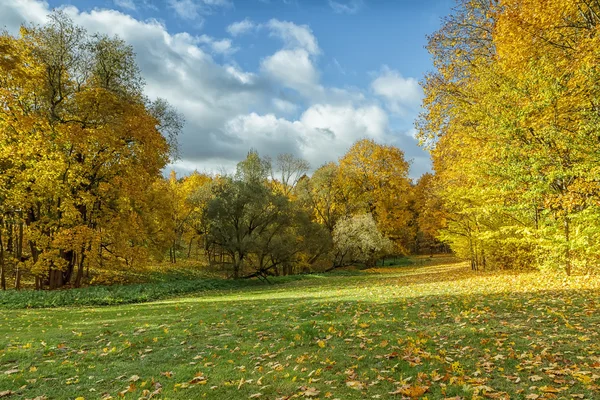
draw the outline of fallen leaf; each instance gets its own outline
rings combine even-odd
[[[306,388],[300,388],[302,389],[300,390],[305,389],[300,393],[306,397],[315,397],[319,395],[320,393],[320,391],[313,387],[310,387]]]
[[[10,369],[12,370],[8,370],[4,372],[5,375],[9,375],[14,374],[19,372],[19,369]]]
[[[351,380],[353,381],[347,381],[345,385],[353,389],[359,390],[363,390],[365,387],[363,383],[359,381]]]

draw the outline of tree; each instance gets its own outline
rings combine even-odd
[[[310,164],[308,162],[289,153],[284,153],[277,156],[274,170],[271,174],[273,180],[281,186],[281,190],[283,194],[289,197],[292,193],[301,178],[307,173],[310,168]]]
[[[599,86],[600,76],[594,66],[598,59],[598,37],[595,33],[599,5],[594,2],[571,0],[557,4],[510,0],[502,2],[462,1],[440,30],[430,38],[429,45],[437,70],[425,79],[425,111],[418,124],[421,137],[431,148],[437,175],[444,186],[440,193],[449,212],[449,226],[455,247],[468,248],[473,264],[489,263],[503,267],[531,265],[542,267],[561,265],[568,275],[575,268],[592,268],[600,258],[599,233],[591,221],[598,217],[598,159],[600,143],[597,139]]]
[[[50,15],[49,23],[41,27],[23,27],[18,38],[5,34],[0,35],[0,45],[4,55],[0,64],[0,102],[4,105],[0,110],[0,200],[4,232],[16,237],[17,247],[6,242],[3,252],[5,257],[10,252],[18,287],[23,267],[35,277],[37,288],[48,287],[52,289],[69,283],[80,286],[85,266],[102,264],[104,260],[131,266],[133,259],[145,253],[149,243],[142,213],[150,208],[145,202],[150,198],[147,189],[153,186],[172,153],[171,145],[180,127],[176,113],[163,102],[152,103],[142,95],[143,81],[136,66],[132,49],[120,39],[90,34],[76,25],[63,13],[58,11]]]
[[[350,204],[347,200],[347,194],[343,185],[341,185],[338,177],[339,167],[334,163],[328,163],[316,170],[310,178],[305,177],[298,183],[298,192],[299,200],[314,220],[327,228],[329,232],[333,232],[335,225],[340,218],[351,213]]]
[[[444,248],[444,244],[439,241],[440,232],[446,225],[446,213],[442,203],[441,199],[437,193],[438,190],[436,177],[429,173],[422,175],[412,189],[412,197],[413,223],[415,227],[414,247],[413,252],[418,254],[419,253],[427,252],[431,254],[441,252]]]
[[[233,277],[238,278],[244,274],[248,277],[256,276],[266,278],[267,274],[278,273],[281,266],[289,270],[290,265],[298,263],[303,252],[309,252],[322,246],[323,241],[305,240],[308,235],[317,238],[323,236],[318,225],[312,223],[300,208],[285,195],[279,191],[273,189],[269,181],[270,171],[270,164],[268,160],[260,157],[257,152],[251,151],[246,159],[238,164],[237,171],[233,177],[225,177],[216,183],[213,190],[213,197],[208,203],[204,216],[207,229],[207,245],[210,250],[222,250],[228,255]]]
[[[339,220],[335,227],[333,234],[333,240],[335,255],[335,259],[333,268],[346,265],[351,262],[359,262],[364,263],[369,267],[374,267],[378,259],[388,254],[392,251],[393,246],[392,242],[383,235],[379,230],[373,217],[369,214],[363,214],[350,217],[346,217]]]
[[[406,248],[410,241],[411,231],[409,224],[411,216],[409,208],[411,185],[408,177],[409,163],[405,161],[403,152],[396,147],[377,144],[372,140],[364,139],[356,142],[340,160],[338,177],[339,185],[344,187],[348,190],[347,201],[352,205],[353,213],[370,213],[373,217],[382,233],[395,242],[401,248]]]
[[[205,227],[202,222],[202,216],[211,195],[211,189],[213,181],[210,176],[196,172],[177,180],[176,172],[172,171],[168,181],[168,186],[165,190],[169,192],[170,201],[172,209],[170,217],[173,223],[173,233],[171,245],[169,251],[170,262],[175,263],[177,258],[176,254],[183,246],[184,238],[187,242],[187,257],[190,258],[193,242],[202,239],[205,232]]]

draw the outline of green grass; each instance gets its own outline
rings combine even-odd
[[[0,308],[10,309],[31,308],[49,308],[73,306],[99,306],[140,303],[159,300],[183,295],[196,294],[208,291],[227,291],[268,286],[265,282],[256,279],[240,280],[229,280],[217,278],[197,278],[185,280],[180,277],[176,280],[164,281],[157,281],[141,284],[102,286],[93,286],[77,289],[58,290],[54,291],[14,290],[0,291]],[[317,274],[313,275],[299,275],[268,278],[271,285],[278,285],[300,280],[312,279],[324,276]],[[331,276],[336,276],[340,274],[357,275],[355,271],[339,271],[339,273],[332,273]]]
[[[207,291],[197,295],[152,302],[104,307],[0,310],[0,392],[12,391],[8,398],[89,399],[118,398],[121,391],[125,399],[151,398],[170,399],[285,399],[294,398],[351,399],[419,397],[432,399],[453,398],[574,398],[600,398],[600,279],[592,277],[549,278],[539,274],[473,273],[463,263],[399,268],[382,268],[359,275],[313,276],[307,279],[282,281],[279,285],[250,287],[224,291]]]

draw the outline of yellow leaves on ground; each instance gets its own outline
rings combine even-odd
[[[315,397],[319,396],[320,392],[319,390],[313,387],[301,387],[300,390],[300,394],[304,396],[305,397],[312,398],[310,397]]]
[[[400,387],[395,391],[389,393],[392,394],[400,394],[411,398],[415,398],[419,397],[423,395],[428,391],[429,387],[416,385],[417,386],[409,385],[404,385]]]

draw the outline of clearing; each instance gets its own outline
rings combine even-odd
[[[140,304],[87,308],[0,310],[0,398],[77,399],[139,398],[174,399],[208,398],[213,399],[300,399],[441,398],[600,398],[600,279],[596,277],[551,277],[537,273],[473,272],[463,263],[442,262],[435,265],[375,268],[358,275],[317,276],[270,286],[208,292],[195,296]]]

